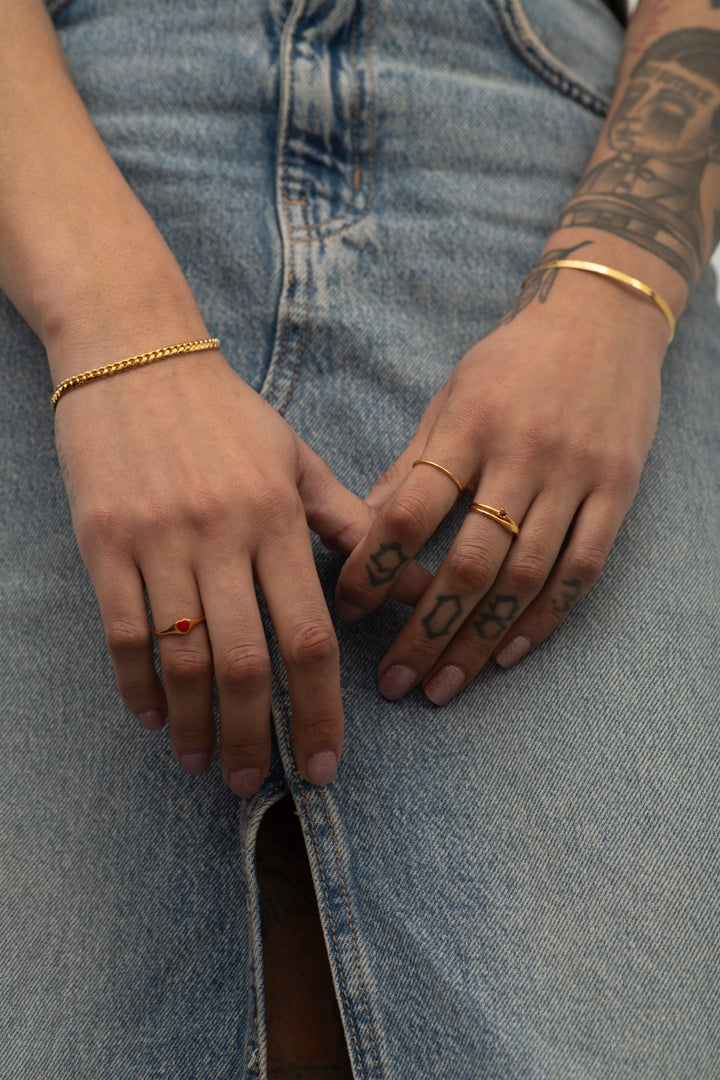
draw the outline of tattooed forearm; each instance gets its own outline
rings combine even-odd
[[[560,218],[559,228],[592,227],[622,237],[654,253],[680,273],[692,289],[710,251],[711,239],[706,233],[699,192],[707,166],[720,162],[720,32],[705,28],[693,28],[669,33],[650,46],[632,72],[628,86],[608,126],[608,142],[614,154],[588,172]]]
[[[493,641],[499,639],[501,635],[507,631],[514,621],[519,609],[519,602],[516,596],[497,594],[489,604],[487,609],[475,620],[473,625],[481,638],[488,641]]]
[[[409,556],[405,555],[399,543],[395,542],[391,544],[381,544],[377,551],[370,556],[370,560],[366,565],[370,585],[375,586],[387,584],[393,580],[403,565],[409,561]]]
[[[534,274],[527,279],[527,283],[521,290],[514,302],[500,322],[500,325],[509,325],[536,297],[540,303],[545,303],[557,276],[558,270],[549,270]],[[592,242],[588,240],[566,248],[559,248],[545,252],[542,257],[542,263],[568,258]]]
[[[432,640],[449,635],[452,628],[462,616],[462,607],[459,594],[443,595],[438,597],[433,608],[421,621],[425,629],[428,638]]]

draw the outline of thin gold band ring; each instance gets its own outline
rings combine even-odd
[[[206,617],[204,615],[194,618],[182,618],[177,620],[168,627],[162,630],[154,630],[153,633],[156,636],[183,635],[187,634],[196,626],[205,621]]]
[[[488,505],[475,502],[471,502],[467,508],[468,512],[475,512],[488,517],[496,521],[516,538],[519,534],[520,528],[513,520],[504,509],[497,509]]]
[[[422,464],[430,466],[441,472],[450,478],[457,486],[459,494],[463,494],[464,488],[459,479],[448,469],[436,462],[426,459],[419,459],[413,462],[413,468],[418,465]]]

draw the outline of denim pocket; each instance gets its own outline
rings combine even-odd
[[[623,43],[623,27],[602,0],[491,0],[504,34],[513,50],[534,74],[554,89],[596,114],[604,116],[608,111]]]

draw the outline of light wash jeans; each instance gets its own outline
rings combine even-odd
[[[0,689],[4,776],[0,806],[0,1077],[5,1080],[252,1080],[265,1072],[262,962],[253,844],[263,812],[289,789],[301,819],[356,1080],[715,1080],[720,1073],[720,444],[720,323],[708,274],[693,298],[666,360],[661,424],[637,495],[599,583],[547,643],[508,673],[491,666],[452,706],[437,710],[419,693],[392,705],[376,691],[376,664],[407,614],[393,602],[357,625],[338,625],[348,726],[338,781],[322,791],[301,781],[293,760],[287,686],[276,646],[273,768],[259,795],[246,805],[225,789],[218,768],[199,779],[176,766],[165,734],[148,734],[125,713],[115,690],[92,590],[77,551],[54,451],[49,379],[41,346],[7,302],[0,300]],[[425,404],[463,353],[506,311],[586,162],[608,104],[623,31],[600,0],[65,0],[56,0],[57,30],[82,94],[107,145],[171,245],[225,354],[351,488],[363,494],[409,440]],[[436,567],[461,519],[452,514],[422,555]],[[341,559],[317,547],[317,563],[330,602]]]

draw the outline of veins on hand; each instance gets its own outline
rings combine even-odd
[[[388,544],[382,543],[375,553],[370,556],[366,568],[370,585],[375,586],[387,584],[393,580],[403,565],[409,561],[409,557],[403,553],[400,543],[396,542]]]

